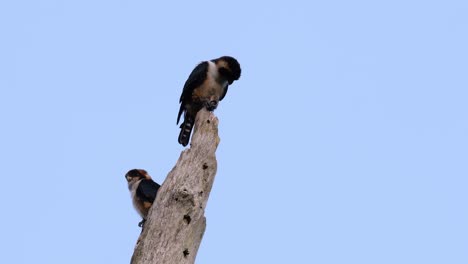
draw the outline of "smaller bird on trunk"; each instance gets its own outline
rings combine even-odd
[[[160,185],[153,181],[149,174],[145,170],[139,169],[132,169],[126,173],[125,177],[127,181],[129,190],[131,194],[133,205],[142,218],[142,220],[138,225],[142,228],[147,218],[148,213],[155,200]]]

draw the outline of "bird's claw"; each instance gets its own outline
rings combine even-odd
[[[144,218],[143,220],[138,223],[139,228],[140,226],[142,229],[146,221]]]
[[[218,104],[218,101],[212,100],[213,101],[209,101],[205,102],[205,106],[208,111],[213,111],[217,108]]]

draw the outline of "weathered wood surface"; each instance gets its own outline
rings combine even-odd
[[[218,130],[218,119],[211,113],[203,109],[197,115],[190,148],[182,152],[175,166],[170,172],[159,190],[155,203],[149,213],[148,218],[138,240],[132,257],[131,264],[193,264],[206,227],[204,212],[214,180],[217,168],[215,152],[219,143]]]

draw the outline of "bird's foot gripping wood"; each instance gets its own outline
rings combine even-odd
[[[141,219],[143,220],[139,222],[138,225],[139,227],[143,228],[146,221],[145,219]]]
[[[218,104],[218,101],[214,100],[210,100],[212,101],[205,101],[204,105],[207,110],[211,112],[212,111],[213,111],[217,108]]]

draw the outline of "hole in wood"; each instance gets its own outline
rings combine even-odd
[[[206,163],[204,163],[202,167],[204,171],[205,170],[208,168],[208,164]]]
[[[186,249],[183,251],[184,257],[184,258],[188,258],[187,257],[190,253],[188,249]]]
[[[210,120],[207,120],[208,125],[210,122]]]
[[[185,214],[183,218],[184,220],[187,225],[190,224],[191,220],[191,217],[187,214],[186,216]]]
[[[195,206],[195,203],[194,198],[196,194],[196,193],[193,194],[189,193],[187,189],[182,189],[184,190],[175,190],[174,193],[172,193],[171,197],[175,202],[182,203],[182,205],[188,205]]]
[[[199,194],[199,196],[203,196],[203,191],[200,191]]]

